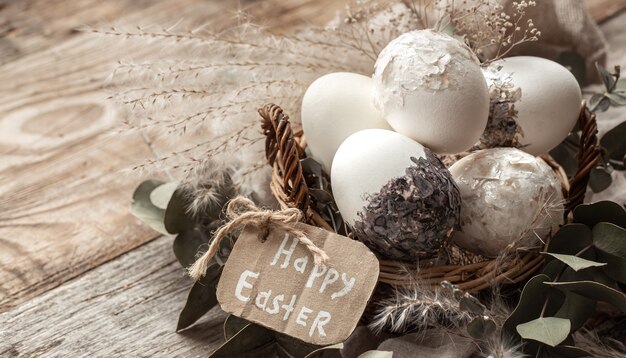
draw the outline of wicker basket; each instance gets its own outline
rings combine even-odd
[[[464,251],[452,244],[445,248],[458,258],[455,264],[416,267],[403,262],[381,260],[379,281],[397,287],[412,285],[417,279],[421,284],[437,286],[443,281],[448,281],[465,291],[474,293],[496,284],[513,284],[525,280],[543,265],[543,258],[538,251],[513,250],[505,259],[490,259]],[[294,133],[289,122],[289,116],[276,104],[268,104],[259,109],[262,120],[262,128],[266,136],[265,149],[267,159],[273,170],[270,186],[273,194],[283,208],[296,207],[302,210],[310,224],[333,231],[332,227],[312,208],[307,185],[300,162],[305,155],[304,149],[306,144],[301,131]],[[562,180],[566,199],[565,216],[567,221],[573,209],[583,202],[589,178],[590,171],[594,168],[600,157],[598,142],[595,115],[589,111],[583,101],[578,124],[582,132],[577,173],[568,181],[564,172],[553,159],[548,156],[542,157],[555,171]]]

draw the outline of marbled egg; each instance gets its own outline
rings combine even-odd
[[[301,116],[304,133],[306,138],[311,157],[320,163],[326,171],[330,171],[332,161],[338,147],[348,136],[362,129],[374,128],[391,129],[379,111],[373,107],[371,100],[373,87],[371,78],[355,73],[340,72],[325,75],[319,78],[309,86],[303,98]]]
[[[509,83],[521,93],[516,95],[513,107],[517,114],[514,118],[520,130],[518,136],[519,148],[531,154],[536,155],[546,153],[563,141],[576,124],[582,100],[580,87],[572,73],[564,67],[557,63],[543,58],[526,56],[520,56],[507,58],[497,61],[484,71],[486,79],[492,94],[499,89],[495,88],[504,82]],[[499,72],[493,69],[499,67]]]
[[[460,191],[461,197],[461,231],[456,232],[453,239],[456,244],[470,251],[489,257],[498,256],[509,245],[520,247],[535,247],[554,229],[563,223],[563,205],[564,201],[561,183],[551,168],[542,160],[516,148],[493,148],[472,153],[453,164],[449,169]]]
[[[418,30],[406,33],[393,40],[381,51],[375,64],[374,81],[374,104],[384,115],[386,119],[394,130],[415,140],[437,153],[457,153],[467,149],[477,142],[484,130],[487,122],[489,109],[489,97],[487,85],[476,57],[466,45],[447,35],[431,30]]]
[[[458,190],[448,171],[429,149],[401,134],[391,131],[379,129],[369,129],[360,131],[348,137],[337,150],[331,172],[331,182],[334,198],[344,219],[354,230],[355,237],[363,242],[382,258],[406,261],[435,257],[441,246],[448,240],[452,230],[459,227],[460,202]]]

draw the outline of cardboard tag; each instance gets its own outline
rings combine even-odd
[[[298,223],[297,228],[305,232],[306,236],[327,253],[329,260],[326,264],[316,265],[312,253],[291,234],[274,229],[264,243],[260,241],[256,230],[247,227],[239,237],[226,263],[217,288],[217,298],[223,310],[235,315],[312,344],[327,345],[343,342],[354,330],[368,302],[378,279],[379,263],[374,254],[362,243],[320,228]]]

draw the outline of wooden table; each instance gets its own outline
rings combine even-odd
[[[107,97],[107,76],[116,60],[122,55],[89,34],[76,29],[82,26],[153,24],[168,26],[182,20],[187,27],[207,23],[216,28],[232,25],[236,11],[243,8],[275,32],[288,32],[299,26],[326,23],[343,7],[343,1],[317,0],[226,1],[222,0],[120,0],[107,2],[95,0],[0,1],[0,357],[25,356],[205,356],[222,340],[221,327],[222,313],[216,308],[189,330],[179,334],[174,333],[177,318],[191,283],[184,275],[171,251],[171,238],[160,236],[133,218],[128,211],[131,193],[141,179],[126,176],[119,171],[152,153],[140,136],[119,140],[109,135],[119,116]],[[620,60],[624,60],[626,13],[615,14],[626,6],[626,0],[587,0],[594,17],[600,21]]]

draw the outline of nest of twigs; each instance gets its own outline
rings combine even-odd
[[[380,270],[379,281],[395,287],[410,286],[417,281],[424,285],[439,286],[442,281],[448,281],[462,290],[474,293],[495,285],[515,284],[524,281],[542,266],[544,260],[539,250],[512,250],[497,259],[488,258],[462,250],[450,242],[445,248],[450,258],[450,263],[442,265],[420,264],[419,267],[403,262],[380,260]],[[283,208],[296,207],[303,211],[309,224],[333,231],[333,227],[313,208],[301,162],[306,156],[305,151],[306,143],[302,131],[294,132],[289,121],[289,117],[278,105],[268,104],[259,109],[259,113],[262,118],[262,128],[266,136],[265,151],[268,162],[273,168],[270,187],[273,194]],[[567,222],[572,210],[583,202],[591,170],[595,167],[600,158],[595,115],[591,113],[583,102],[578,121],[578,126],[582,133],[578,168],[576,173],[569,181],[562,168],[549,156],[542,156],[543,160],[552,167],[562,182],[566,200],[564,216]]]

